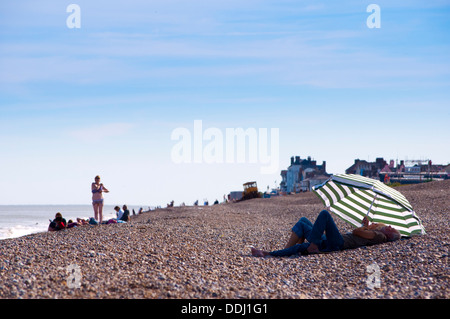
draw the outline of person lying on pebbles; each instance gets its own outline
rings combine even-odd
[[[343,234],[340,233],[331,215],[327,210],[322,210],[313,225],[307,218],[303,217],[294,225],[289,239],[284,249],[269,252],[251,247],[251,254],[256,257],[277,256],[277,257],[290,256],[296,254],[308,254],[337,251],[384,243],[390,241],[398,240],[401,236],[398,230],[381,223],[374,223],[370,224],[366,216],[362,221],[363,226],[355,229],[351,233]]]

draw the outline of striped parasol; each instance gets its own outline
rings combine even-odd
[[[320,185],[313,187],[313,190],[323,202],[325,206],[329,207],[330,211],[356,227],[361,226],[362,219],[367,216],[369,221],[389,225],[398,230],[402,235],[407,237],[414,235],[425,234],[425,230],[420,220],[416,215],[411,205],[405,197],[398,191],[376,180],[357,175],[349,174],[336,174],[324,183]]]

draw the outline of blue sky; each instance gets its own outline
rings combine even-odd
[[[3,1],[0,5],[0,145],[2,149],[0,179],[0,204],[90,204],[89,185],[98,173],[112,192],[106,196],[108,204],[163,205],[173,199],[176,203],[207,199],[211,202],[232,190],[240,190],[244,182],[255,179],[262,189],[280,182],[279,172],[288,166],[291,156],[312,157],[320,163],[325,160],[330,173],[342,173],[356,159],[432,159],[434,163],[449,164],[450,76],[450,4],[446,1],[295,1],[182,1],[178,0],[113,2],[109,1]],[[182,127],[193,130],[194,120],[201,120],[205,128],[278,128],[280,137],[279,171],[273,174],[261,174],[259,163],[226,163],[220,164],[172,163],[171,151],[176,142],[171,139],[172,130]],[[373,2],[381,8],[381,29],[371,29],[366,26],[367,6]],[[73,2],[81,7],[81,29],[68,29],[66,7]]]

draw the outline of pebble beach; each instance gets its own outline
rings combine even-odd
[[[380,245],[324,254],[278,258],[259,258],[250,256],[250,246],[269,251],[283,248],[289,236],[291,228],[302,215],[313,221],[324,206],[314,193],[306,193],[209,206],[164,208],[134,216],[130,223],[93,226],[89,225],[56,232],[45,232],[0,241],[0,298],[5,299],[103,299],[107,298],[146,299],[343,299],[351,298],[378,299],[448,299],[450,295],[449,246],[450,181],[439,181],[420,184],[401,186],[397,188],[410,201],[426,230],[427,234]],[[379,268],[379,286],[368,285],[368,266],[376,264]],[[336,217],[335,221],[341,232],[351,231],[352,227]]]

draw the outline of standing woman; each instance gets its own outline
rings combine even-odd
[[[105,192],[108,193],[109,191],[104,187],[102,183],[100,183],[100,176],[97,175],[95,178],[95,182],[91,184],[92,195],[93,193],[92,197],[93,203],[92,201],[95,217],[95,221],[96,219],[100,225],[102,221],[103,201],[103,194],[101,193]]]

